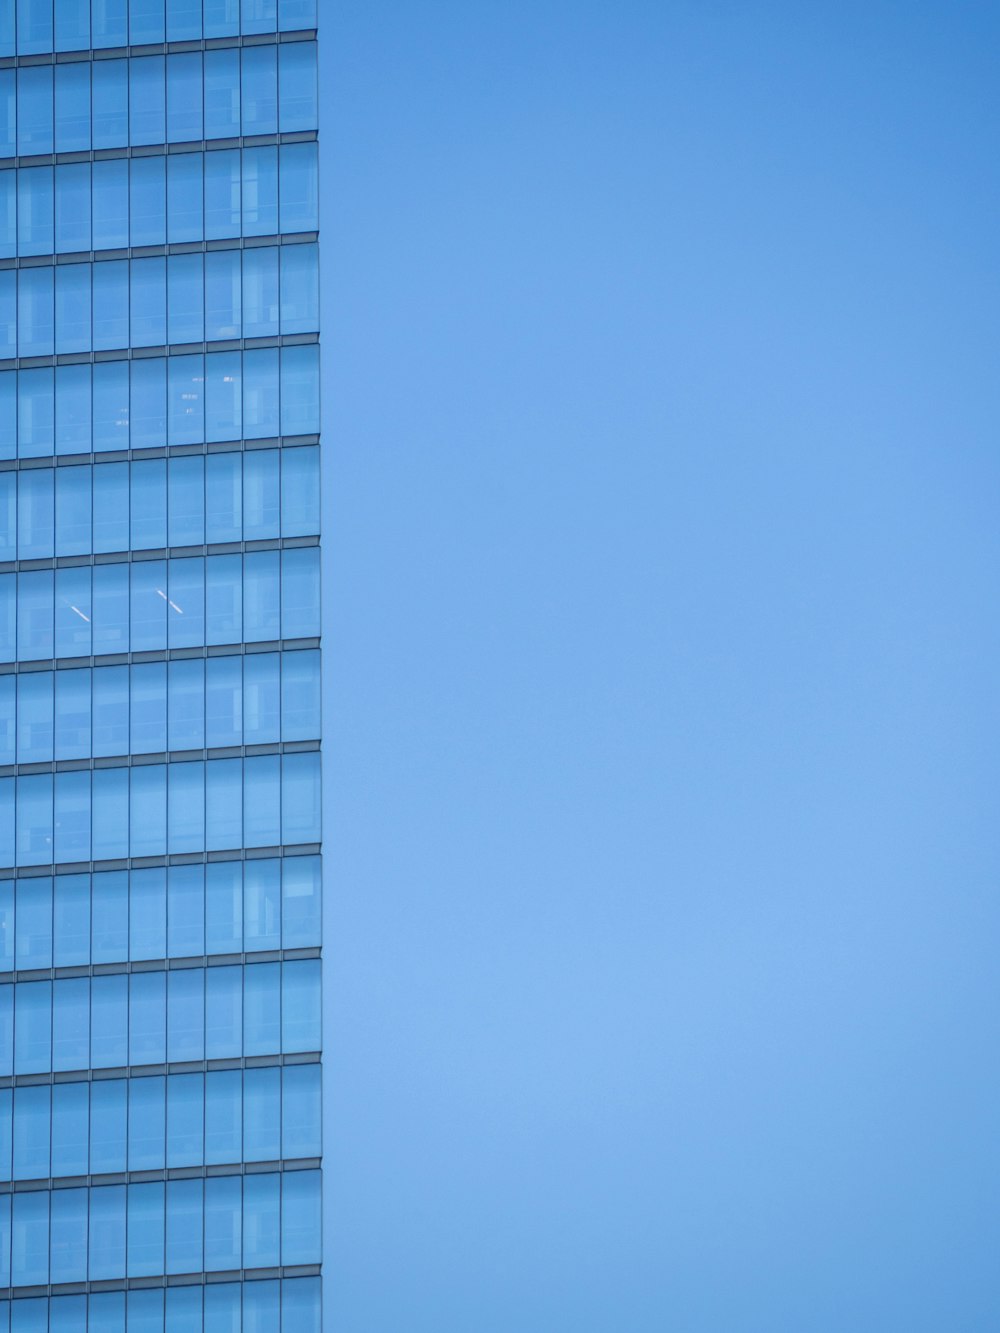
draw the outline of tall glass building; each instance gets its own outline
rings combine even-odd
[[[318,1333],[321,1323],[319,412],[316,0],[0,0],[0,1333]]]

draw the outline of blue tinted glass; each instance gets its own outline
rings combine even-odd
[[[202,57],[200,53],[170,55],[167,59],[166,70],[167,140],[173,142],[201,140],[203,136],[202,104],[203,100]]]
[[[278,233],[278,149],[274,147],[257,147],[244,150],[242,165],[242,218],[243,234],[247,236],[272,235]],[[300,168],[294,168],[288,182],[296,197],[302,196],[304,187]],[[284,190],[284,174],[281,185]],[[295,214],[293,208],[289,216]]]
[[[203,1290],[200,1286],[168,1288],[165,1293],[165,1333],[189,1333],[193,1330],[201,1330]]]
[[[164,0],[129,0],[128,6],[129,16],[129,40],[131,44],[158,43],[165,39]]]
[[[246,861],[244,873],[244,946],[247,951],[277,949],[281,944],[281,862],[275,858]]]
[[[91,109],[92,105],[91,64],[83,61],[57,66],[55,70],[55,148],[57,152],[85,151],[91,147]],[[89,217],[89,201],[86,212]]]
[[[286,1051],[315,1051],[320,1049],[320,964],[317,959],[285,963],[282,967],[282,1049]]]
[[[279,333],[279,252],[277,247],[265,247],[243,251],[243,320],[244,336],[249,337],[273,336]]]
[[[277,132],[277,47],[272,45],[244,48],[242,52],[242,131],[244,135],[273,134]]]
[[[172,344],[179,344],[203,341],[205,334],[205,322],[204,309],[205,297],[203,256],[199,254],[171,256],[168,263],[168,306],[169,310],[168,341]]]
[[[226,966],[209,968],[206,977],[206,1059],[230,1058],[242,1054],[243,998],[243,968]]]
[[[255,654],[247,654],[244,660],[244,737],[247,744],[275,743],[280,739],[280,689],[279,682],[280,664],[278,654]]]
[[[317,1063],[304,1065],[288,1065],[282,1071],[282,1156],[287,1159],[318,1157],[321,1153],[321,1066]]]
[[[92,18],[92,41],[96,48],[107,48],[123,46],[128,43],[127,0],[91,0]]]
[[[317,433],[320,427],[319,346],[284,347],[281,356],[281,433],[290,436]]]
[[[98,1294],[92,1294],[89,1299],[88,1333],[125,1333],[125,1294],[121,1292],[109,1292]],[[95,1223],[94,1210],[92,1206],[91,1213],[91,1228]]]
[[[239,150],[212,151],[204,156],[204,233],[207,240],[240,235],[241,217],[241,155]],[[172,158],[170,162],[183,161],[184,157]],[[19,246],[21,233],[19,228]]]
[[[249,1175],[244,1178],[244,1248],[243,1263],[246,1268],[277,1266],[280,1262],[280,1177],[276,1174]]]
[[[168,543],[171,547],[200,544],[205,540],[205,460],[198,456],[172,458],[168,465]]]
[[[161,156],[133,159],[130,163],[130,231],[132,246],[159,245],[165,242],[166,195],[165,158]]]
[[[53,152],[53,70],[49,65],[18,69],[17,74],[18,129],[17,144],[19,154],[27,155]]]
[[[171,854],[203,850],[205,846],[205,765],[200,762],[172,763],[168,769],[169,784],[168,801],[168,849]]]
[[[12,1210],[12,1248],[11,1281],[14,1286],[30,1286],[48,1282],[49,1236],[49,1194],[42,1191],[14,1195]]]
[[[166,974],[162,972],[132,974],[129,980],[129,1064],[163,1063],[165,1057],[166,1029]]]
[[[295,1333],[321,1333],[321,1280],[317,1277],[286,1279],[282,1284],[282,1327],[295,1329]]]
[[[261,33],[274,32],[277,25],[277,0],[241,0],[241,30],[244,35]]]
[[[124,146],[128,141],[128,62],[124,60],[102,60],[94,62],[92,82],[93,116],[93,146],[97,149]]]
[[[255,540],[277,537],[280,533],[280,507],[279,450],[270,449],[245,452],[243,462],[243,511],[244,539]]]
[[[47,1086],[18,1088],[14,1090],[13,1109],[13,1178],[20,1180],[40,1179],[50,1175],[51,1089]]]
[[[249,1283],[244,1286],[243,1313],[243,1333],[271,1333],[280,1323],[280,1283],[276,1280],[266,1280]]]
[[[247,1055],[273,1054],[280,1051],[280,963],[262,963],[246,967],[244,979],[244,1050]]]
[[[122,1277],[125,1272],[126,1234],[126,1186],[106,1186],[90,1191],[90,1225],[89,1276],[91,1280],[103,1280]],[[111,1310],[123,1307],[124,1299],[123,1293],[108,1293],[104,1298],[110,1316]],[[94,1322],[95,1298],[91,1298],[91,1326]],[[115,1325],[109,1319],[105,1327],[111,1328]]]
[[[209,139],[234,137],[240,134],[240,84],[239,71],[240,51],[234,49],[205,52],[204,60],[204,79],[205,137]]]
[[[202,36],[202,9],[201,0],[170,0],[166,7],[166,37],[167,41],[196,40]]]
[[[242,1253],[242,1180],[236,1176],[207,1179],[205,1183],[205,1266],[208,1271],[232,1271],[240,1268]]]
[[[80,1070],[88,1067],[90,1051],[90,981],[84,978],[61,979],[54,984],[53,1005],[53,1068],[57,1071]]]
[[[206,881],[206,952],[220,954],[242,951],[242,863],[235,861],[211,863],[205,867]],[[208,987],[211,995],[213,972],[209,972]],[[209,1002],[209,1028],[212,1021],[211,1003]]]
[[[167,1081],[167,1166],[172,1167],[201,1165],[204,1159],[205,1075],[198,1073],[171,1076]]]
[[[244,1076],[244,1126],[243,1139],[245,1161],[270,1161],[279,1159],[281,1152],[280,1132],[281,1120],[281,1068],[246,1069]]]
[[[60,166],[55,176],[55,249],[60,253],[91,250],[92,241],[90,196],[91,186],[91,168],[89,163]],[[77,330],[82,324],[88,308],[79,297],[73,313]],[[81,338],[79,350],[89,349],[89,341]]]
[[[129,244],[129,216],[130,200],[129,169],[131,164],[123,159],[94,162],[92,207],[93,219],[93,245],[95,250],[123,248]]]
[[[54,1190],[52,1197],[51,1232],[51,1279],[53,1283],[86,1281],[87,1272],[88,1193],[86,1189]],[[53,1313],[54,1321],[69,1312],[62,1311],[54,1304]],[[54,1322],[53,1327],[62,1330],[67,1324]]]
[[[135,664],[129,674],[129,700],[123,707],[128,710],[130,722],[130,744],[126,748],[135,753],[149,753],[166,751],[167,745],[167,699],[166,680],[167,664],[161,663]],[[124,668],[120,668],[122,675],[124,679]]]
[[[129,700],[129,678],[127,666],[115,667],[104,667],[97,670],[92,677],[93,751],[95,756],[125,755],[129,750],[130,715]]]
[[[238,1070],[210,1072],[206,1075],[205,1128],[205,1160],[207,1164],[231,1163],[242,1159],[242,1072]]]
[[[319,1171],[286,1172],[282,1178],[282,1235],[281,1240],[282,1262],[286,1264],[320,1263],[321,1259],[321,1177]]]
[[[205,662],[200,659],[172,661],[168,668],[168,707],[169,725],[168,748],[172,751],[203,748],[205,741]]]
[[[318,126],[317,50],[316,43],[293,43],[282,45],[279,49],[280,128],[283,133],[313,130]]]
[[[93,959],[95,963],[127,960],[128,956],[129,908],[128,874],[123,871],[107,871],[94,873],[92,881],[92,941]]]
[[[91,994],[92,1012],[92,1064],[95,1069],[124,1066],[128,1063],[127,1046],[128,1010],[127,977],[116,975],[93,977]],[[116,1121],[117,1095],[107,1092],[108,1106],[101,1108],[92,1101],[91,1132],[91,1152],[93,1164],[95,1149],[95,1134],[102,1147],[101,1161],[118,1161],[124,1157],[125,1127],[124,1092],[121,1093],[121,1124]],[[104,1165],[99,1167],[92,1164],[92,1172],[123,1170],[125,1165]],[[94,1095],[96,1099],[98,1086],[94,1084]]]
[[[161,1076],[128,1079],[128,1170],[145,1170],[162,1168],[164,1164],[164,1147],[166,1127],[166,1079]],[[162,1214],[162,1198],[159,1208]]]
[[[90,962],[90,937],[91,925],[90,880],[86,874],[56,876],[54,886],[54,965],[59,966],[76,966]],[[65,672],[58,675],[87,676],[87,672]]]
[[[77,1176],[87,1174],[89,1168],[90,1084],[82,1083],[56,1083],[52,1095],[52,1158],[51,1167],[53,1176]]]
[[[90,46],[90,0],[55,0],[55,46],[57,51],[81,50]]]
[[[61,556],[83,554],[92,550],[92,470],[85,467],[62,467],[55,471],[56,554]]]
[[[171,155],[168,161],[168,239],[172,244],[199,240],[206,234],[204,221],[205,159],[195,154]]]
[[[319,611],[319,547],[288,549],[281,552],[281,636],[287,639],[312,636],[320,634]]]
[[[204,1059],[205,988],[205,973],[200,969],[171,970],[168,974],[167,1047],[167,1059],[171,1061],[191,1061]]]
[[[167,267],[164,258],[150,258],[133,261],[131,265],[131,346],[161,346],[168,341],[167,304]]]
[[[17,0],[16,10],[17,20],[17,52],[22,54],[49,52],[53,49],[53,13],[52,0]]]
[[[142,959],[163,958],[166,954],[166,872],[162,867],[132,871],[129,886],[130,956],[133,960]],[[133,771],[133,781],[136,773],[152,773],[159,776],[164,766],[156,765]],[[158,780],[154,785],[160,791],[160,784]]]
[[[166,1274],[199,1272],[203,1265],[203,1181],[199,1180],[176,1180],[167,1182]]]
[[[290,245],[281,247],[281,334],[291,334],[316,331],[319,327],[319,294],[318,247],[312,244],[306,245]]]
[[[319,224],[318,209],[318,168],[317,147],[315,143],[284,145],[281,149],[281,197],[280,230],[284,232],[309,232],[318,230]]]

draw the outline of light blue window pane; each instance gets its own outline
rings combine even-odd
[[[200,544],[205,541],[205,459],[200,456],[187,456],[168,460],[168,543],[171,547]]]
[[[17,271],[10,269],[0,273],[0,352],[5,358],[17,356]]]
[[[95,671],[92,678],[93,744],[94,755],[104,757],[127,754],[129,750],[130,722],[129,671],[126,666],[101,667]]]
[[[317,231],[319,227],[318,196],[318,169],[317,146],[314,142],[281,146],[281,196],[280,231],[289,233]]]
[[[51,255],[55,246],[55,233],[53,229],[53,188],[51,167],[27,167],[17,173],[17,250],[20,255]]]
[[[200,140],[203,136],[202,100],[203,96],[202,75],[202,57],[200,53],[171,54],[167,59],[166,90],[167,117],[166,140],[171,143]]]
[[[167,576],[166,560],[134,562],[131,566],[130,589],[131,647],[133,651],[157,650],[166,648]]]
[[[243,601],[242,558],[236,555],[210,557],[206,559],[206,640],[209,645],[234,644],[243,640]]]
[[[94,769],[92,781],[93,821],[93,861],[110,861],[128,855],[128,823],[125,813],[128,809],[128,769],[122,768]]]
[[[127,0],[91,0],[92,16],[92,41],[95,48],[110,48],[128,45]]]
[[[167,975],[167,1023],[168,1033],[167,1058],[171,1063],[204,1059],[205,1029],[205,972],[200,969],[171,970]]]
[[[5,1076],[9,1076],[13,1071],[13,985],[0,986],[0,1070]]]
[[[172,751],[205,748],[205,662],[201,659],[171,661],[168,666],[168,715],[169,721],[168,748]]]
[[[316,345],[282,348],[281,365],[281,434],[290,436],[317,433],[320,428],[320,402],[319,349]]]
[[[55,777],[55,817],[54,824],[55,850],[54,861],[61,863],[83,862],[91,858],[91,820],[90,775],[84,771],[79,772],[57,773]]]
[[[17,140],[16,136],[17,122],[16,72],[13,68],[0,71],[0,149],[4,157],[14,156],[17,151]]]
[[[308,1264],[321,1262],[322,1253],[321,1232],[321,1172],[315,1171],[287,1172],[282,1176],[282,1263],[287,1264]]]
[[[168,359],[168,442],[171,446],[201,442],[204,438],[204,357],[200,355],[175,356]]]
[[[98,1294],[92,1294],[89,1299],[88,1333],[125,1333],[125,1292],[109,1292]],[[93,1211],[90,1224],[93,1225]]]
[[[319,1157],[322,1151],[321,1118],[321,1066],[317,1063],[305,1065],[288,1065],[282,1071],[282,1156],[286,1159]]]
[[[212,748],[223,745],[243,745],[243,714],[241,710],[241,698],[243,694],[243,660],[238,657],[210,657],[205,663],[205,707],[207,714],[205,721],[205,744]]]
[[[262,33],[275,32],[277,24],[277,0],[241,0],[241,30],[244,35]]]
[[[166,359],[162,358],[132,360],[130,381],[131,395],[131,444],[133,448],[162,447],[167,443]]]
[[[205,980],[205,1059],[210,1060],[228,1060],[243,1053],[243,968],[209,968]]]
[[[168,1181],[167,1187],[166,1274],[200,1272],[203,1267],[203,1183],[201,1179]]]
[[[130,160],[130,224],[131,244],[135,246],[163,244],[165,240],[166,198],[165,158],[161,156],[144,157]]]
[[[166,7],[166,41],[196,40],[202,38],[202,9],[201,0],[171,0]]]
[[[79,1070],[89,1067],[90,1047],[90,981],[86,978],[60,979],[54,984],[53,1001],[53,1069],[57,1071]]]
[[[12,1242],[11,1281],[13,1285],[35,1285],[46,1283],[48,1279],[49,1239],[49,1195],[46,1191],[14,1195],[12,1214]]]
[[[281,334],[295,334],[318,331],[319,326],[319,287],[318,246],[310,245],[285,245],[280,249],[281,269]]]
[[[52,760],[53,678],[51,672],[22,673],[18,681],[18,735],[17,758],[19,762],[38,762]]]
[[[56,967],[82,965],[90,962],[90,934],[91,928],[90,877],[85,874],[56,876],[54,890],[54,963]],[[89,789],[89,779],[85,787]]]
[[[48,1085],[32,1087],[22,1087],[14,1090],[13,1113],[13,1180],[35,1180],[48,1177],[50,1172],[51,1090]]]
[[[61,1189],[53,1192],[51,1222],[51,1282],[56,1283],[85,1281],[87,1274],[88,1224],[88,1191],[84,1189]],[[79,1312],[61,1309],[58,1298],[52,1302],[52,1328],[62,1333],[68,1327],[73,1327],[72,1316]],[[74,1326],[82,1328],[77,1320]]]
[[[246,1069],[244,1076],[244,1154],[246,1162],[275,1161],[280,1158],[281,1090],[281,1068]]]
[[[51,981],[18,984],[15,1002],[15,1031],[14,1036],[15,1072],[20,1073],[48,1072],[51,1068]]]
[[[284,741],[296,741],[319,738],[321,733],[320,704],[320,658],[318,649],[288,654],[283,655],[281,674],[282,702],[281,736]]]
[[[166,854],[166,765],[145,765],[132,768],[130,783],[130,854],[136,856],[156,856]],[[157,956],[162,957],[165,951],[161,948]]]
[[[130,163],[126,160],[108,160],[93,163],[93,245],[95,250],[122,248],[129,244],[129,220],[130,200],[129,171]]]
[[[87,1295],[74,1295],[53,1297],[51,1303],[51,1333],[87,1333]],[[86,1256],[84,1250],[83,1255],[84,1265]]]
[[[166,679],[167,663],[134,664],[130,672],[130,698],[123,711],[127,710],[130,723],[130,744],[125,748],[134,753],[159,753],[167,749],[167,702]]]
[[[21,879],[17,884],[16,905],[16,968],[27,969],[51,966],[52,952],[52,931],[53,909],[51,876]]]
[[[202,1288],[198,1286],[168,1288],[165,1292],[165,1333],[198,1333],[202,1328]]]
[[[0,659],[8,663],[14,660],[16,652],[16,575],[0,575]]]
[[[165,38],[164,15],[164,0],[129,0],[129,40],[131,45],[162,42]]]
[[[128,62],[124,60],[101,60],[93,63],[92,89],[93,109],[93,145],[95,149],[122,147],[128,143]],[[89,69],[90,65],[84,65],[84,69]]]
[[[14,763],[16,759],[16,677],[12,675],[0,677],[0,761],[3,765]]]
[[[315,130],[318,125],[317,47],[315,43],[292,43],[279,46],[280,129],[283,133]]]
[[[222,954],[242,951],[242,863],[237,861],[209,863],[205,868],[206,878],[206,952]],[[209,995],[208,1008],[210,1032],[212,1023],[211,993],[214,971],[209,971]]]
[[[204,35],[207,38],[238,35],[240,28],[239,0],[203,0],[204,26]]]
[[[9,56],[15,54],[15,0],[0,0],[0,55]],[[215,4],[217,0],[207,0],[208,3]],[[230,4],[234,0],[228,0]]]
[[[165,972],[132,974],[129,979],[129,1064],[140,1064],[163,1063],[165,1056],[166,1032]]]
[[[244,250],[243,255],[243,331],[245,337],[273,336],[279,334],[279,252],[277,246]]]
[[[238,149],[208,152],[202,160],[204,164],[204,212],[205,238],[209,240],[239,236],[241,227],[241,154]]]
[[[51,467],[37,470],[22,472],[18,480],[18,555],[20,559],[46,557],[51,557],[54,552],[54,471]]]
[[[48,1325],[48,1301],[45,1297],[21,1298],[10,1305],[11,1333],[47,1333]]]
[[[17,0],[17,49],[19,54],[50,52],[53,48],[53,15],[52,0]]]
[[[281,551],[281,636],[287,639],[320,635],[319,547],[309,547]]]
[[[167,266],[164,258],[149,258],[131,261],[131,345],[139,347],[161,346],[167,342]]]
[[[286,1279],[282,1284],[282,1326],[286,1329],[291,1329],[298,1333],[321,1333],[321,1279],[317,1277]]]
[[[248,1282],[244,1287],[243,1316],[243,1333],[270,1333],[280,1325],[280,1283],[276,1280]]]
[[[242,49],[242,131],[243,135],[273,134],[277,132],[277,47],[273,45],[257,46]]]
[[[91,652],[93,615],[90,568],[83,567],[56,570],[55,591],[55,656],[71,658],[75,656],[87,655]]]
[[[244,537],[247,541],[273,538],[280,535],[280,506],[279,451],[274,449],[248,451],[244,455],[243,486],[243,507]]]
[[[239,848],[242,844],[242,761],[237,759],[214,760],[206,764],[206,850],[221,850],[227,848]]]
[[[146,459],[132,464],[130,476],[131,484],[131,511],[132,521],[131,546],[134,552],[167,545],[167,464],[164,459]]]
[[[200,851],[205,848],[205,778],[204,765],[201,761],[169,764],[168,850],[172,854]],[[193,948],[192,953],[202,951]],[[192,931],[197,923],[192,923]]]
[[[54,90],[55,98],[55,151],[60,152],[88,151],[91,146],[91,62],[81,61],[56,66]]]
[[[273,235],[278,232],[278,147],[256,147],[244,149],[242,168],[242,228],[244,236]],[[303,187],[299,184],[299,194]]]
[[[204,59],[204,91],[205,119],[204,132],[207,139],[236,137],[240,134],[240,99],[239,50],[206,51]]]
[[[282,755],[282,841],[287,844],[318,842],[321,837],[321,802],[319,753]]]
[[[17,511],[18,475],[13,472],[2,472],[0,476],[0,551],[4,560],[11,560],[17,558]]]
[[[92,880],[92,951],[94,964],[126,960],[128,956],[129,907],[128,876],[126,871],[106,871],[94,873]]]
[[[244,946],[247,951],[277,949],[281,947],[281,861],[275,858],[245,862],[244,881]]]
[[[3,414],[3,419],[8,423],[8,429],[0,434],[0,458],[9,459],[16,457],[17,447],[16,430],[9,428],[16,420],[17,406],[17,371],[0,372],[0,410]]]
[[[266,654],[248,654],[244,660],[244,732],[246,744],[274,743],[280,740],[280,695],[279,684],[280,662],[278,653]]]
[[[242,1070],[209,1072],[206,1076],[205,1127],[205,1164],[233,1163],[242,1160]],[[239,1196],[237,1192],[237,1211],[239,1211]],[[233,1267],[238,1267],[239,1255]],[[208,976],[210,982],[212,974],[210,969]]]
[[[130,949],[129,957],[134,961],[140,959],[163,958],[166,953],[166,873],[164,867],[132,870],[129,887]]]
[[[128,1333],[163,1333],[164,1325],[164,1291],[156,1288],[147,1290],[136,1290],[128,1292],[127,1305],[127,1323]],[[148,1245],[149,1250],[155,1249],[156,1238],[162,1231],[163,1221],[161,1212],[158,1218],[154,1220],[155,1234],[150,1230]],[[130,1242],[129,1253],[129,1270],[132,1271],[132,1251]]]
[[[95,1069],[120,1067],[127,1064],[127,1039],[128,1013],[127,976],[97,976],[92,979],[91,999],[92,1007],[92,1064]],[[124,1170],[125,1119],[124,1085],[119,1085],[120,1093],[112,1094],[112,1084],[94,1084],[91,1112],[91,1169],[94,1173]],[[98,1090],[103,1089],[106,1096],[98,1102]],[[101,1145],[101,1151],[95,1154],[95,1145]],[[120,1097],[120,1111],[116,1099]]]
[[[131,59],[129,73],[129,133],[132,145],[160,144],[165,141],[165,64],[163,56],[148,56]]]
[[[241,1333],[241,1302],[242,1284],[234,1283],[205,1285],[204,1294],[204,1333]]]
[[[205,1183],[205,1267],[207,1271],[225,1271],[238,1270],[241,1265],[242,1243],[242,1183],[239,1176],[208,1178]]]
[[[55,0],[55,50],[60,51],[84,50],[90,46],[90,0]]]
[[[125,463],[106,463],[93,469],[93,539],[95,552],[125,551],[130,547],[129,465]]]
[[[207,253],[204,257],[205,263],[204,289],[205,293],[205,339],[212,340],[242,337],[241,250],[221,250]]]
[[[20,458],[52,455],[54,447],[54,422],[53,373],[51,369],[41,368],[21,371],[18,377],[18,451]]]
[[[245,1268],[274,1267],[280,1263],[280,1176],[276,1174],[247,1175],[244,1179],[244,1213],[243,1264]]]
[[[21,356],[51,355],[54,351],[54,271],[52,267],[45,266],[37,268],[20,270],[18,277],[18,351]]]
[[[203,954],[205,950],[205,903],[204,866],[200,865],[171,866],[168,871],[168,956],[173,957],[189,957]],[[187,764],[172,765],[172,770],[186,768]]]
[[[128,1113],[128,1170],[146,1170],[159,1169],[164,1166],[164,1146],[166,1131],[166,1079],[162,1076],[133,1078],[127,1081],[129,1106]],[[163,1207],[161,1198],[160,1211]]]
[[[18,116],[18,153],[24,155],[51,153],[53,149],[53,72],[51,66],[21,67],[17,72]]]
[[[282,1050],[287,1051],[315,1051],[321,1048],[320,1018],[320,960],[303,960],[282,964]]]
[[[17,633],[18,655],[23,660],[51,658],[53,654],[53,584],[52,571],[42,570],[17,575]]]
[[[115,450],[127,448],[129,443],[129,363],[125,361],[98,364],[93,367],[93,447],[95,452]]]
[[[91,1171],[96,1174],[125,1170],[128,1120],[127,1082],[123,1078],[97,1079],[91,1083]],[[106,982],[115,982],[115,989],[124,992],[126,977],[94,977],[92,995],[96,998],[100,988]],[[97,1032],[97,1008],[92,1028]],[[114,1062],[122,1066],[124,1058]]]
[[[91,189],[91,168],[89,163],[62,165],[55,175],[55,248],[58,253],[90,251],[92,244]],[[81,327],[88,313],[82,306],[78,313],[77,330]],[[80,350],[89,350],[89,338],[82,343]],[[75,350],[67,346],[58,350]]]
[[[210,442],[233,441],[242,438],[242,354],[237,352],[206,355],[206,440]],[[209,488],[210,514],[215,507],[222,516],[229,512],[226,507],[227,493],[216,502]],[[238,466],[238,461],[216,466],[223,456],[213,456],[209,459],[208,468],[219,471]],[[239,482],[236,477],[232,483],[238,492]],[[237,526],[235,539],[239,539],[240,530]]]
[[[11,170],[0,171],[0,258],[12,258],[17,252],[17,186],[16,173]]]
[[[56,554],[60,556],[84,554],[92,551],[92,469],[88,467],[59,467],[55,472]]]
[[[169,583],[167,609],[169,647],[174,648],[200,645],[205,642],[205,561],[203,556],[171,560],[169,566]]]
[[[167,1082],[167,1167],[201,1166],[204,1160],[204,1094],[205,1074],[171,1075]]]
[[[280,553],[276,551],[250,552],[244,558],[244,635],[247,642],[278,640],[281,634],[279,560]]]
[[[122,1277],[125,1273],[126,1237],[126,1186],[106,1186],[91,1190],[90,1198],[89,1231],[90,1243],[88,1268],[90,1280],[106,1280]],[[92,1296],[90,1325],[94,1325],[94,1314],[99,1298]],[[117,1299],[115,1304],[124,1304],[123,1293],[107,1293],[104,1298],[107,1303],[107,1296],[114,1295]],[[98,1327],[111,1329],[115,1326],[109,1319],[105,1325],[99,1323]]]
[[[90,1083],[55,1083],[52,1093],[52,1153],[51,1168],[53,1176],[71,1176],[86,1175],[89,1169]],[[85,1248],[82,1256],[85,1261]]]
[[[244,969],[244,1052],[248,1055],[274,1054],[280,1052],[280,1012],[281,1004],[279,963],[262,963],[248,966]]]
[[[102,350],[127,347],[129,342],[129,268],[127,260],[100,263],[93,266],[93,340],[95,349]]]
[[[168,300],[169,314],[168,341],[172,344],[200,342],[205,339],[204,314],[205,286],[204,281],[204,258],[201,254],[171,255],[167,264],[168,279]]]
[[[57,366],[55,374],[56,415],[56,452],[63,455],[92,451],[92,402],[91,369],[90,365]]]
[[[52,828],[53,808],[53,786],[51,773],[18,778],[16,820],[16,835],[18,864],[26,866],[52,863],[53,832]]]
[[[91,350],[92,341],[91,275],[93,270],[90,264],[74,264],[56,268],[55,296],[56,310],[56,351],[60,354]],[[109,327],[113,332],[115,311],[108,312],[108,288],[103,284],[99,288],[96,324],[102,339],[106,339]],[[71,219],[79,217],[79,208],[67,203],[67,214]],[[61,205],[57,196],[57,226],[63,235],[59,221]],[[118,266],[102,265],[97,271],[99,276],[107,270]],[[102,342],[102,346],[122,345],[111,342]],[[89,239],[83,243],[89,249]],[[70,227],[75,225],[71,220]]]
[[[168,240],[172,243],[184,243],[199,240],[204,236],[204,159],[200,154],[170,155],[167,161],[168,203]]]

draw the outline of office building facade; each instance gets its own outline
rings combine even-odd
[[[321,977],[318,190],[316,0],[0,0],[0,1333],[318,1333],[321,1326]]]

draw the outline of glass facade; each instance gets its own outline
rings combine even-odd
[[[0,0],[0,1333],[319,1333],[321,1325],[321,855],[319,302],[316,0]]]

